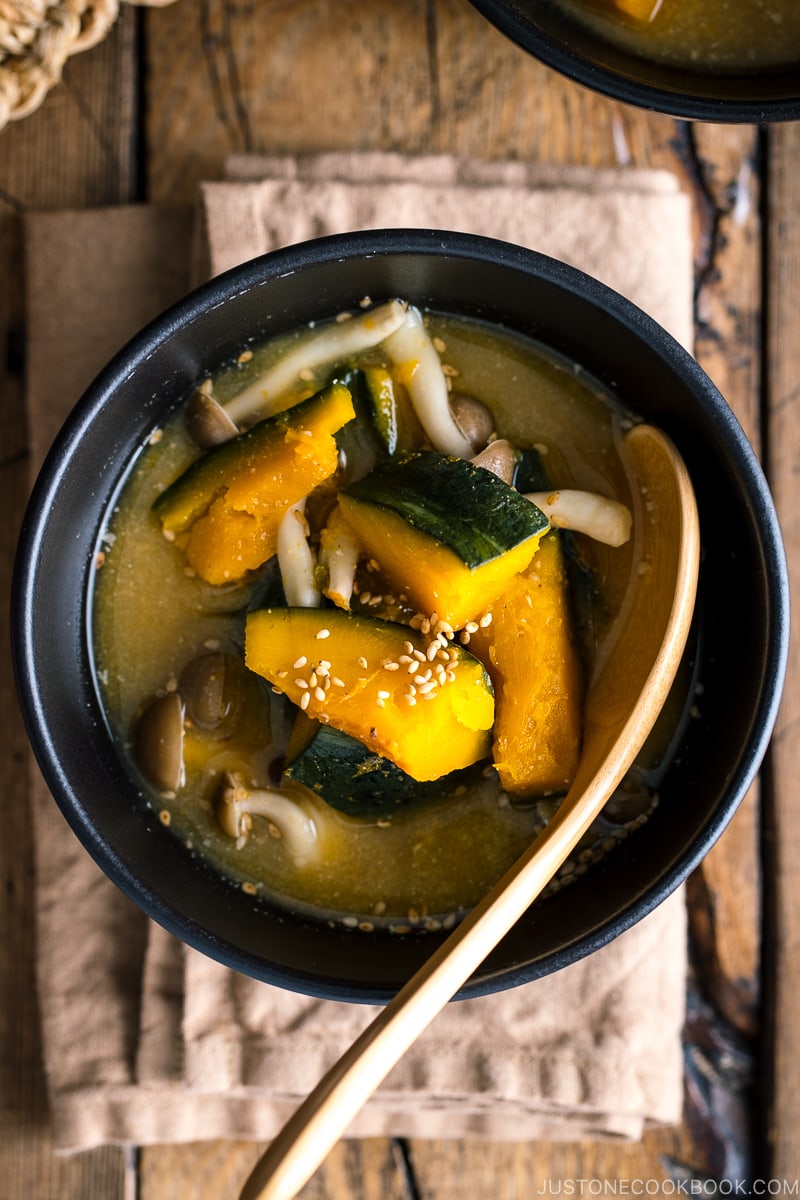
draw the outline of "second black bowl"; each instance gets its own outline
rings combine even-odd
[[[552,68],[576,82],[618,100],[680,118],[721,123],[763,123],[800,119],[800,61],[771,72],[725,74],[661,64],[623,49],[581,25],[550,4],[525,0],[471,0],[475,8],[516,44]]]

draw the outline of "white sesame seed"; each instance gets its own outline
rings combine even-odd
[[[333,685],[339,687],[343,688],[346,686],[343,680],[342,681],[339,677],[331,677],[331,681]]]
[[[310,702],[310,693],[306,691],[301,694],[300,700],[300,709],[306,710]]]
[[[471,634],[477,632],[479,626],[477,622],[473,621],[468,621],[465,626],[465,631]]]
[[[417,702],[415,696],[407,693],[403,695],[405,702],[410,706],[414,706]]]
[[[316,639],[327,639],[330,635],[330,630],[327,628],[321,628],[315,635]]]
[[[364,669],[368,669],[368,664],[367,659],[363,656],[359,656],[357,660],[357,664]]]
[[[387,661],[383,663],[384,670],[385,669],[388,671],[395,671],[399,669],[401,663],[394,661]]]
[[[428,680],[421,684],[417,689],[418,694],[420,694],[424,696],[432,692],[438,685],[435,680]]]
[[[379,698],[384,700],[390,698],[390,692],[385,690],[380,690],[377,694]]]
[[[309,687],[308,681],[299,677],[294,679],[294,683],[298,688],[305,689]]]
[[[432,643],[427,647],[426,656],[428,661],[433,661],[440,649],[438,641]]]
[[[385,706],[385,701],[381,698],[380,697],[376,699],[376,706],[380,708],[384,708]]]
[[[414,674],[418,670],[419,666],[419,662],[413,658],[409,663],[407,668],[408,674]]]
[[[480,628],[485,628],[489,626],[492,622],[493,616],[491,612],[488,612],[482,616],[479,621]]]
[[[317,685],[314,689],[314,696],[317,701],[321,702],[325,700],[326,694],[323,688]]]
[[[425,653],[418,649],[414,649],[413,654],[416,659],[420,662],[426,662],[426,657]]]
[[[276,669],[276,676],[279,678],[285,678],[288,674],[288,670],[282,668]]]

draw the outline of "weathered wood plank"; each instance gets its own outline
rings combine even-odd
[[[769,1108],[769,1135],[772,1156],[771,1173],[776,1179],[796,1179],[800,1166],[800,1078],[797,1067],[800,1056],[800,878],[800,824],[797,819],[797,799],[800,788],[800,759],[797,748],[800,723],[800,639],[792,637],[786,687],[771,750],[768,836],[771,932],[767,950],[775,983],[768,1015],[774,1082]],[[767,337],[769,435],[767,465],[787,548],[794,612],[800,611],[800,514],[797,503],[798,469],[800,462],[800,343],[796,332],[800,299],[800,177],[796,168],[800,154],[800,127],[794,124],[770,131],[771,160],[768,195],[769,207]]]
[[[104,204],[131,198],[135,48],[133,17],[127,14],[102,46],[70,61],[63,81],[38,112],[0,134],[0,363],[0,428],[4,429],[0,463],[0,590],[3,627],[8,627],[7,601],[14,546],[28,490],[28,449],[23,397],[23,318],[21,216],[27,209]],[[119,1150],[105,1149],[68,1160],[54,1157],[50,1140],[34,986],[34,929],[32,848],[26,782],[28,748],[15,698],[6,637],[0,648],[0,793],[3,799],[3,835],[0,839],[0,876],[5,902],[0,911],[0,1176],[3,1194],[17,1200],[89,1200],[133,1195],[133,1170]]]
[[[237,1200],[242,1186],[265,1147],[256,1143],[215,1141],[174,1147],[154,1147],[143,1151],[138,1200],[170,1200],[178,1195],[183,1200]],[[341,1142],[314,1176],[298,1195],[298,1200],[331,1200],[334,1196],[354,1200],[409,1200],[405,1184],[404,1165],[396,1143],[388,1139]]]
[[[733,409],[758,453],[761,446],[761,229],[758,131],[753,127],[694,125],[689,132],[695,172],[691,179],[698,219],[696,326],[696,356]],[[705,983],[724,1016],[744,1033],[755,1034],[760,997],[758,988],[761,916],[760,819],[758,785],[752,787],[726,833],[703,862],[692,896],[697,917],[692,928],[705,966]]]
[[[231,152],[302,153],[336,149],[446,152],[491,159],[510,158],[604,166],[629,163],[685,169],[675,145],[682,128],[671,119],[618,105],[571,84],[534,61],[492,28],[472,7],[457,0],[412,0],[400,6],[388,0],[344,0],[332,7],[305,0],[233,7],[220,0],[182,0],[181,4],[147,14],[148,58],[151,71],[147,123],[149,197],[155,201],[192,201],[198,180],[218,177],[224,157]]]

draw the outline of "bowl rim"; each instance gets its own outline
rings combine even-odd
[[[800,119],[800,81],[794,95],[786,97],[749,98],[713,97],[671,88],[663,84],[647,82],[633,74],[633,65],[645,61],[608,43],[609,50],[631,66],[628,71],[596,62],[570,44],[553,36],[539,24],[535,12],[523,11],[514,0],[470,0],[471,4],[493,25],[519,47],[564,76],[607,97],[638,107],[689,121],[752,124],[778,123]],[[728,81],[740,80],[751,85],[757,77],[739,73],[713,75],[696,72],[697,79]],[[652,64],[665,77],[682,74],[692,79],[693,72],[665,64]]]
[[[486,237],[440,230],[394,229],[331,235],[275,250],[217,276],[166,310],[126,343],[83,393],[60,430],[38,474],[20,531],[12,583],[12,664],[25,725],[43,775],[75,834],[113,882],[152,918],[189,945],[242,972],[308,994],[360,1002],[384,1002],[395,991],[327,981],[321,987],[315,974],[292,968],[265,971],[265,961],[241,946],[236,947],[199,926],[191,915],[164,901],[100,835],[65,775],[50,736],[35,668],[38,657],[34,613],[39,577],[38,562],[52,504],[82,436],[119,386],[179,330],[185,331],[209,309],[282,277],[329,264],[364,258],[415,257],[446,258],[505,267],[573,293],[621,323],[665,360],[695,395],[702,395],[739,456],[754,508],[758,509],[764,557],[769,569],[769,649],[765,680],[753,717],[751,738],[720,802],[698,836],[644,892],[633,896],[617,915],[527,965],[479,971],[456,998],[482,995],[524,983],[567,965],[598,949],[649,913],[681,884],[725,829],[762,762],[777,716],[789,651],[788,571],[781,533],[770,492],[754,450],[729,406],[694,358],[656,321],[625,297],[575,267],[535,251]]]

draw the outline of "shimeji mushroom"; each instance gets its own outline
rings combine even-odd
[[[407,308],[404,302],[394,299],[385,304],[372,307],[357,315],[343,314],[347,319],[321,325],[278,359],[276,363],[229,401],[225,407],[230,418],[236,422],[249,421],[269,415],[274,412],[279,401],[309,373],[325,366],[343,362],[380,344],[405,321]]]
[[[188,401],[185,418],[186,428],[191,438],[200,448],[207,449],[235,438],[240,431],[225,409],[215,397],[211,380],[206,379],[198,387]]]
[[[287,604],[291,606],[316,607],[320,603],[321,593],[316,583],[316,560],[308,540],[309,529],[305,516],[306,496],[288,508],[278,528],[277,543],[277,558]]]
[[[489,444],[471,460],[473,464],[490,471],[508,484],[512,486],[519,457],[518,451],[505,439],[499,438]]]
[[[494,419],[488,408],[478,399],[460,392],[450,394],[449,402],[452,415],[458,428],[471,445],[474,452],[480,451],[488,445],[494,432]]]
[[[234,774],[225,773],[213,807],[220,828],[240,845],[244,845],[252,829],[254,815],[265,818],[283,841],[290,855],[299,866],[320,855],[320,839],[315,821],[303,808],[300,802],[286,794],[275,790],[246,787],[240,777]]]
[[[132,749],[134,759],[145,777],[162,793],[173,793],[183,786],[185,779],[184,752],[184,703],[179,694],[173,691],[153,697],[140,714],[133,728]]]
[[[358,540],[342,516],[338,504],[330,515],[320,537],[320,563],[327,571],[327,582],[323,589],[326,596],[340,608],[350,609],[360,551]]]
[[[632,519],[630,510],[622,503],[599,494],[573,489],[561,489],[526,494],[526,498],[535,504],[548,518],[554,528],[563,528],[585,534],[597,541],[615,547],[623,545],[630,537]]]
[[[432,446],[441,452],[469,460],[475,454],[472,444],[460,429],[451,409],[447,382],[438,353],[426,329],[420,312],[409,305],[404,322],[385,340],[385,349],[394,365],[405,370],[403,382],[417,416]]]

